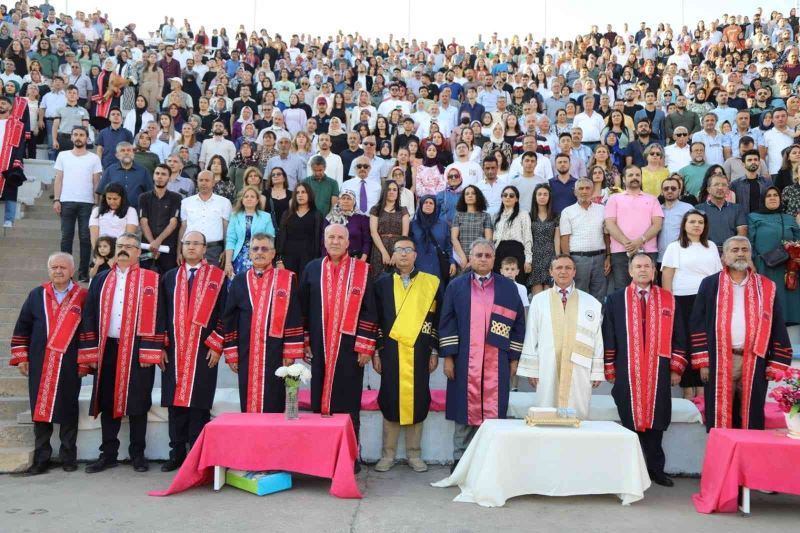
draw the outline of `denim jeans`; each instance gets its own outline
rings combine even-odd
[[[4,222],[14,222],[15,220],[17,209],[17,201],[3,200],[5,207]]]
[[[72,254],[75,228],[76,222],[78,225],[78,233],[80,245],[80,259],[78,273],[78,278],[87,278],[88,276],[91,248],[91,244],[89,228],[89,221],[93,204],[81,202],[61,202],[61,251]]]

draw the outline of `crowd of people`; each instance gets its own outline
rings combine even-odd
[[[800,69],[796,11],[732,15],[678,31],[667,25],[592,29],[572,40],[490,36],[471,44],[371,40],[357,34],[327,38],[215,29],[212,34],[166,17],[153,41],[140,40],[133,24],[117,28],[101,13],[59,15],[47,3],[36,8],[19,1],[11,11],[1,6],[0,47],[5,58],[0,114],[19,123],[16,150],[31,156],[40,142],[55,162],[54,211],[62,223],[61,253],[71,254],[76,225],[81,249],[77,262],[57,253],[49,263],[91,284],[78,328],[76,373],[96,373],[92,413],[103,413],[103,453],[91,472],[116,463],[118,418],[130,416],[133,465],[144,470],[144,434],[154,363],[169,367],[163,402],[169,406],[173,469],[208,419],[220,355],[239,373],[242,411],[282,410],[284,393],[271,368],[304,356],[313,365],[312,406],[316,411],[351,413],[357,434],[363,366],[370,362],[383,376],[381,395],[388,439],[378,471],[392,467],[398,428],[407,426],[410,464],[420,471],[419,440],[430,397],[427,378],[441,355],[448,380],[447,417],[456,421],[456,461],[483,418],[504,417],[517,375],[529,378],[544,405],[577,407],[586,416],[592,385],[613,380],[622,423],[639,433],[652,476],[666,483],[659,435],[669,423],[669,383],[683,386],[686,399],[705,394],[707,419],[715,426],[761,427],[766,378],[774,379],[791,357],[785,326],[800,322],[800,291],[786,284],[784,241],[800,241]],[[747,371],[758,376],[741,410],[713,404],[723,380],[741,380],[742,357]],[[123,403],[111,401],[120,384],[102,366],[117,368],[119,358],[139,353]],[[656,381],[631,390],[626,376],[652,355]],[[18,177],[5,179],[6,226],[13,225]],[[571,394],[559,374],[569,367],[591,387]],[[734,371],[709,373],[709,361],[734,354]],[[412,402],[398,367],[413,363]],[[52,298],[81,289],[61,276]],[[43,299],[39,294],[22,309],[31,324]],[[744,296],[758,300],[759,313],[744,313]],[[567,328],[546,343],[545,331],[557,323]],[[476,356],[493,380],[474,376]],[[714,303],[718,291],[733,298],[723,310]],[[659,321],[659,327],[631,338],[630,331]],[[145,292],[125,295],[134,278]],[[186,308],[186,294],[199,294],[194,307]],[[21,167],[19,154],[2,168]],[[21,348],[31,328],[15,336]],[[651,401],[649,411],[631,399]],[[192,379],[203,392],[192,396]]]

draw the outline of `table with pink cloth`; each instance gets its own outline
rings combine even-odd
[[[694,495],[693,499],[696,510],[701,513],[724,512],[736,512],[738,508],[739,487],[761,490],[800,495],[800,441],[788,438],[785,430],[760,430],[718,429],[711,429],[707,442],[700,486],[700,493]]]
[[[766,401],[764,409],[765,425],[765,429],[777,429],[786,428],[786,420],[783,413],[776,402]],[[703,396],[697,396],[691,400],[701,413],[704,423],[705,421],[705,401]]]
[[[219,466],[242,470],[257,471],[280,470],[321,477],[332,478],[330,494],[340,498],[362,498],[355,478],[354,465],[357,455],[357,443],[351,419],[346,413],[323,418],[320,414],[301,413],[298,420],[286,420],[283,413],[225,413],[207,424],[167,490],[150,492],[150,496],[165,496],[181,492],[196,486],[211,483],[214,467]]]

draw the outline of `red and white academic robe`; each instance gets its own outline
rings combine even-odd
[[[57,301],[52,284],[48,282],[30,292],[22,307],[15,326],[11,342],[11,354],[10,365],[15,366],[27,362],[29,366],[29,394],[32,419],[36,422],[61,423],[77,423],[79,413],[78,404],[81,382],[78,367],[78,337],[77,332],[87,291],[75,283],[59,305]]]
[[[223,350],[222,314],[224,309],[228,285],[222,270],[203,261],[195,275],[191,295],[188,289],[188,273],[183,265],[165,273],[161,279],[157,331],[164,333],[168,358],[161,379],[161,407],[188,407],[200,409],[211,409],[215,395],[218,365],[210,369],[206,358],[210,348],[221,354]]]
[[[0,200],[17,201],[17,188],[26,181],[23,169],[23,160],[26,156],[26,142],[31,138],[31,133],[27,99],[22,97],[15,97],[10,116],[0,128]]]
[[[439,323],[440,356],[455,358],[455,379],[447,382],[446,418],[465,425],[478,426],[486,419],[506,418],[510,389],[510,363],[520,358],[525,335],[525,314],[516,284],[496,273],[490,274],[490,279],[482,289],[472,273],[468,272],[451,281],[446,290]]]
[[[104,354],[107,342],[117,277],[117,268],[100,273],[90,284],[80,328],[78,364],[96,363],[90,413],[95,417],[111,403],[112,416],[116,418],[146,414],[152,405],[151,396],[154,380],[154,365],[143,369],[140,364],[160,364],[163,345],[163,335],[156,330],[159,284],[159,277],[157,273],[132,265],[127,275],[121,327],[116,356],[116,367],[113,390],[101,390],[100,384],[104,370]]]
[[[745,288],[745,342],[742,363],[741,394],[737,394],[733,387],[733,362],[730,330],[733,310],[733,287],[726,269],[706,278],[701,282],[692,312],[691,345],[691,363],[694,369],[709,368],[709,380],[704,389],[706,427],[764,429],[764,407],[767,390],[767,379],[783,372],[791,365],[792,349],[780,305],[776,297],[775,282],[750,270]]]
[[[286,269],[268,269],[260,279],[253,268],[234,277],[230,285],[223,319],[224,353],[227,364],[237,363],[241,412],[283,412],[285,405],[285,382],[274,373],[283,363],[284,358],[303,358],[303,331],[299,297],[293,272]]]
[[[313,260],[306,267],[300,280],[300,294],[307,331],[306,342],[312,353],[311,403],[313,411],[325,414],[336,413],[348,413],[355,417],[360,413],[364,369],[358,363],[359,354],[372,356],[375,352],[377,333],[377,314],[372,282],[368,279],[369,265],[363,261],[346,256],[335,266],[327,257]]]
[[[674,297],[670,292],[651,284],[646,305],[646,314],[643,332],[642,310],[637,287],[632,284],[625,288],[615,291],[607,297],[603,311],[604,371],[607,380],[614,380],[612,395],[617,406],[622,425],[633,431],[641,432],[651,429],[666,431],[671,421],[671,395],[670,372],[682,373],[687,363],[685,345],[686,337],[681,320],[676,321]]]

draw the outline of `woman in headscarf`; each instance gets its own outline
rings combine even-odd
[[[243,142],[231,163],[229,169],[229,174],[234,184],[236,191],[241,191],[245,183],[244,181],[245,171],[252,167],[259,167],[258,163],[257,150],[255,142]]]
[[[786,262],[775,266],[768,266],[764,260],[763,255],[782,245],[783,241],[800,241],[800,229],[794,217],[784,212],[779,189],[774,186],[769,186],[765,192],[764,199],[764,208],[748,215],[748,237],[752,245],[753,253],[753,261],[757,272],[771,279],[776,284],[776,295],[784,314],[784,319],[787,325],[800,323],[800,290],[788,291],[785,284]]]
[[[348,229],[349,239],[349,247],[348,251],[350,256],[366,261],[368,260],[372,245],[369,226],[369,217],[360,211],[357,206],[355,193],[349,190],[344,190],[339,195],[338,200],[323,222],[323,236],[324,228],[331,224],[338,224],[343,225]],[[323,238],[322,251],[326,253]]]
[[[240,112],[238,119],[234,122],[232,130],[232,139],[234,142],[242,136],[246,125],[254,122],[252,109],[248,106],[243,106]]]
[[[417,255],[415,266],[418,270],[437,276],[444,286],[456,272],[456,266],[453,259],[449,225],[439,217],[439,212],[435,195],[425,195],[420,198],[419,208],[411,224],[410,236],[415,244]]]
[[[341,120],[337,117],[332,117],[329,126],[328,134],[331,140],[331,152],[337,155],[339,155],[348,148],[347,139],[347,132],[343,129]]]
[[[513,159],[512,146],[505,142],[503,125],[499,122],[492,125],[491,134],[488,141],[483,145],[481,161],[487,157],[491,153],[497,151],[501,151],[507,161],[511,161]]]
[[[290,133],[293,138],[299,132],[304,130],[308,118],[306,111],[302,106],[298,96],[296,93],[292,93],[289,97],[289,107],[283,111],[284,120],[286,128]]]
[[[136,97],[134,108],[129,111],[125,117],[123,124],[123,127],[131,132],[135,136],[145,127],[148,122],[155,120],[155,117],[148,111],[149,103],[145,96],[141,94]]]
[[[444,168],[439,161],[437,147],[430,143],[425,150],[422,162],[416,169],[415,178],[415,194],[419,197],[426,195],[435,195],[445,189],[446,183],[444,172]]]

